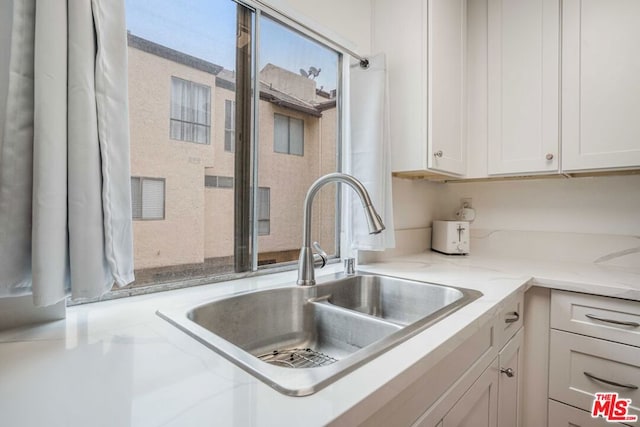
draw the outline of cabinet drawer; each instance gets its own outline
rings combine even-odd
[[[551,328],[568,331],[640,347],[640,302],[562,291],[553,290],[551,300]]]
[[[548,425],[550,427],[592,427],[621,426],[626,424],[614,423],[610,423],[601,418],[592,418],[589,412],[585,411],[557,402],[553,400],[549,400]]]
[[[498,349],[501,349],[515,334],[523,324],[524,292],[518,292],[517,294],[507,299],[496,321],[496,345]]]
[[[640,348],[611,342],[560,331],[552,330],[550,336],[550,348],[549,397],[588,411],[592,408],[595,392],[617,392],[621,398],[631,399],[630,414],[640,415],[640,389],[632,387],[640,387]],[[617,386],[606,382],[618,383]]]

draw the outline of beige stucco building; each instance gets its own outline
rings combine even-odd
[[[153,43],[129,34],[129,80],[132,186],[140,186],[140,192],[134,191],[134,243],[137,284],[141,284],[233,270],[234,236],[234,156],[230,142],[233,138],[232,113],[235,97],[234,73],[216,65]],[[316,90],[315,81],[269,64],[260,73],[258,181],[261,193],[259,212],[260,234],[258,238],[260,264],[295,260],[302,238],[302,205],[307,189],[317,177],[336,170],[337,115],[335,95]],[[335,248],[336,216],[336,194],[334,188],[326,188],[314,201],[313,236],[330,254]],[[190,105],[176,105],[176,89]],[[288,135],[291,154],[281,149]],[[182,131],[187,138],[176,137]],[[192,93],[199,102],[193,103]]]

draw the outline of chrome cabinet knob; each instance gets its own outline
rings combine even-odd
[[[435,158],[436,157],[442,158],[443,156],[443,152],[444,151],[440,150],[438,151],[433,154]]]
[[[508,378],[512,378],[515,374],[512,368],[501,368],[500,371],[501,373],[505,374]]]
[[[551,161],[549,160],[553,160],[554,156],[552,153],[548,153],[547,155],[546,153],[546,160]]]

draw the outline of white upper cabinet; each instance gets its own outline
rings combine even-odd
[[[633,167],[640,167],[640,0],[563,0],[562,81],[562,130],[563,170],[568,171]]]
[[[406,0],[400,5],[396,0],[373,0],[373,50],[386,53],[389,85],[390,121],[392,144],[392,168],[394,172],[436,172],[463,176],[466,172],[466,134],[465,63],[466,31],[466,0]]]
[[[559,147],[560,7],[559,0],[488,0],[488,93],[488,171],[489,175],[555,172],[559,170]]]

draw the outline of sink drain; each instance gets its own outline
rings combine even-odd
[[[303,349],[299,348],[293,349],[277,350],[258,356],[259,359],[270,364],[292,368],[308,368],[324,366],[337,362],[337,359],[320,352],[315,351],[309,348]]]

